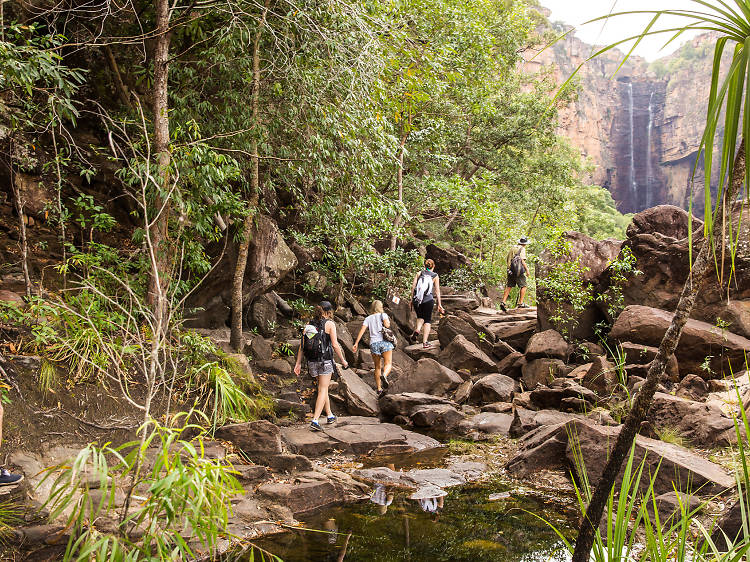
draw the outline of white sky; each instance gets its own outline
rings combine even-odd
[[[550,21],[562,21],[577,28],[576,35],[586,43],[604,45],[635,35],[643,31],[652,18],[653,14],[645,14],[620,16],[603,21],[582,25],[586,21],[615,12],[621,12],[637,10],[658,10],[669,9],[702,10],[701,6],[689,0],[541,0],[541,4],[552,11]],[[685,34],[662,50],[662,46],[672,36],[666,33],[644,39],[634,53],[651,61],[669,54],[690,38],[698,34],[694,32],[689,35]],[[682,27],[691,21],[686,18],[675,17],[670,20],[662,16],[656,25],[659,29]],[[630,47],[624,43],[619,49],[627,51]]]

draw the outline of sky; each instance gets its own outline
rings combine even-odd
[[[620,12],[636,10],[695,9],[700,6],[686,0],[540,0],[541,4],[552,11],[550,21],[562,21],[577,28],[576,35],[586,43],[604,45],[641,33],[653,16],[648,14],[619,16],[608,20],[582,25],[586,21],[614,12]],[[686,34],[665,49],[661,48],[672,35],[664,34],[643,40],[634,53],[652,61],[672,53],[681,44],[698,34],[694,32],[690,35]],[[661,19],[657,26],[662,29],[682,26],[689,23],[689,19],[676,17],[672,19]],[[620,50],[626,50],[630,47],[623,45]]]

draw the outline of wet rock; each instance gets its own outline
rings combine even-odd
[[[341,369],[339,383],[340,392],[346,403],[348,412],[353,415],[374,416],[378,415],[380,411],[376,392],[369,386],[357,375],[349,369]]]
[[[282,447],[281,434],[279,428],[271,422],[264,420],[226,425],[220,428],[216,432],[216,438],[228,441],[247,454],[252,455],[259,454],[278,453],[282,453]]]
[[[589,480],[594,487],[599,479],[621,427],[600,426],[587,421],[575,420],[542,428],[524,438],[520,451],[508,464],[507,468],[513,474],[531,474],[540,468],[558,466],[575,467],[574,450],[579,451],[586,468]],[[636,466],[645,458],[646,470],[655,475],[654,489],[657,494],[666,493],[675,489],[684,492],[700,489],[703,494],[719,493],[734,487],[734,479],[719,466],[677,445],[637,436],[635,458]],[[649,479],[642,479],[641,488],[648,487]],[[569,435],[576,435],[575,445],[569,441]]]
[[[394,378],[389,388],[389,392],[395,394],[406,392],[423,392],[438,396],[446,396],[458,388],[464,381],[456,372],[442,365],[433,359],[429,358],[422,358],[417,363],[413,372]]]
[[[535,334],[529,339],[525,353],[527,361],[532,361],[536,359],[546,358],[564,360],[567,358],[568,344],[562,336],[557,331],[550,329]]]
[[[465,368],[475,372],[497,372],[497,366],[494,361],[476,346],[468,340],[463,335],[458,335],[454,339],[439,355],[439,359],[440,363],[454,369],[461,368]]]
[[[442,433],[447,433],[455,431],[461,422],[465,419],[465,415],[457,411],[455,407],[445,404],[438,404],[436,405],[428,405],[416,407],[411,414],[411,418],[412,424],[416,427],[424,427]]]
[[[730,363],[736,371],[738,365],[744,365],[745,352],[750,351],[750,340],[707,323],[689,319],[685,326],[676,351],[680,372],[683,376],[692,373],[697,374],[706,379],[718,378],[731,375]],[[674,315],[666,311],[639,305],[629,305],[618,317],[610,333],[610,338],[613,342],[628,341],[658,347]]]
[[[532,390],[538,386],[547,384],[560,375],[565,367],[564,363],[558,359],[551,359],[543,358],[541,359],[535,359],[525,364],[522,368],[522,375],[521,380],[525,389]]]
[[[619,382],[618,374],[615,368],[606,358],[599,356],[594,359],[591,367],[584,376],[581,381],[581,385],[591,390],[600,396],[607,396],[611,394]]]
[[[255,370],[261,373],[271,374],[286,378],[292,376],[292,368],[288,361],[281,359],[270,359],[272,360],[256,361],[254,363]]]
[[[474,403],[479,404],[497,402],[510,402],[513,398],[514,393],[520,390],[518,383],[510,377],[499,374],[490,374],[478,380],[474,385],[471,391],[470,400]]]
[[[413,392],[411,393],[387,394],[380,399],[380,407],[383,415],[390,416],[402,415],[410,417],[414,409],[419,406],[438,404],[446,404],[456,406],[454,402],[446,398],[422,393]]]
[[[304,472],[297,476],[293,482],[270,482],[262,484],[257,488],[257,493],[279,503],[288,506],[295,515],[307,512],[340,502],[351,494],[322,474],[315,472]]]
[[[679,397],[697,401],[705,399],[709,393],[709,389],[707,381],[696,375],[690,374],[683,378],[680,382],[675,394]]]

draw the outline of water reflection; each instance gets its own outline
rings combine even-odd
[[[574,511],[547,498],[510,493],[501,501],[489,501],[489,495],[509,491],[508,487],[496,483],[466,486],[448,491],[426,487],[413,493],[399,493],[377,485],[371,493],[369,502],[339,507],[301,518],[306,527],[328,532],[294,531],[262,540],[259,545],[279,556],[286,562],[296,562],[324,560],[375,562],[509,561],[518,562],[565,561],[571,559],[562,550],[562,544],[551,529],[528,512],[537,513],[546,517],[570,537],[573,533]]]

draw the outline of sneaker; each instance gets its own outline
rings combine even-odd
[[[430,349],[432,346],[433,345],[429,342],[425,342],[427,343],[423,343],[423,349]]]
[[[312,420],[310,424],[310,430],[313,431],[322,431],[322,428],[317,420]]]
[[[388,388],[389,386],[389,382],[387,378],[388,377],[382,376],[381,379],[381,383],[382,387],[384,390]]]
[[[18,483],[24,479],[23,475],[15,474],[10,473],[7,469],[0,469],[0,486],[4,486],[13,485]]]
[[[507,312],[507,307],[505,303],[506,302],[501,302],[500,305],[500,307],[503,312]]]
[[[327,417],[327,422],[328,424],[332,424],[336,422],[337,421],[337,417],[334,415],[332,415]]]
[[[530,308],[530,306],[525,304],[521,304],[516,308],[525,309]]]

